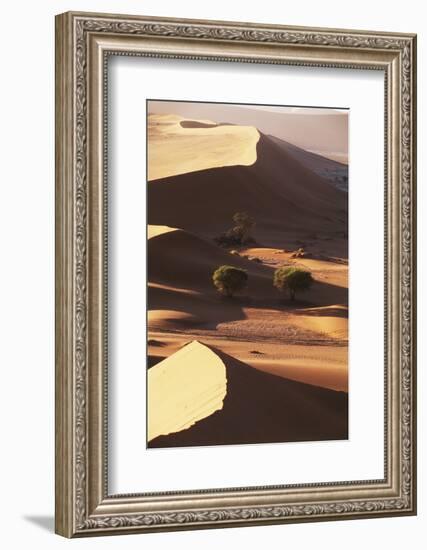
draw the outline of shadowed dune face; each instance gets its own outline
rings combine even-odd
[[[162,229],[157,226],[149,226],[148,235],[153,234],[152,239],[149,236],[147,256],[149,281],[164,284],[173,284],[176,288],[189,289],[217,294],[212,282],[213,271],[220,265],[226,264],[246,270],[250,276],[250,290],[262,288],[270,290],[271,269],[236,255],[232,255],[227,251],[217,246],[211,241],[197,236],[189,232],[180,229],[166,228]]]
[[[208,237],[212,237],[229,228],[233,214],[237,211],[247,211],[257,219],[256,236],[264,245],[271,244],[276,245],[283,240],[284,232],[336,234],[347,230],[347,194],[336,189],[318,175],[306,168],[291,155],[281,148],[268,137],[261,135],[256,147],[256,162],[249,166],[228,166],[181,174],[148,182],[148,223],[155,225],[171,225]]]
[[[348,435],[347,395],[341,392],[337,392],[295,382],[254,369],[232,357],[212,347],[197,343],[197,347],[207,349],[205,353],[224,366],[224,372],[226,379],[226,392],[222,399],[221,406],[214,410],[215,406],[210,407],[211,412],[188,427],[169,434],[151,439],[148,444],[150,448],[185,446],[320,440],[346,439]],[[177,377],[168,388],[168,393],[181,394],[181,382]],[[164,370],[173,371],[176,361],[180,359],[178,353],[170,357],[169,365],[164,365]],[[203,365],[199,363],[192,365],[192,358],[190,352],[187,356],[187,369],[203,369]],[[165,414],[181,418],[174,405]],[[168,397],[159,394],[155,397],[166,402]],[[198,384],[198,378],[191,381],[185,380],[189,384]],[[148,372],[162,368],[160,363]],[[186,401],[182,400],[180,404],[184,412]],[[191,391],[188,385],[184,391],[190,395]],[[201,370],[197,373],[202,376]],[[213,403],[217,402],[215,397]]]

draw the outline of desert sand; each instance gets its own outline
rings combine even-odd
[[[156,402],[149,403],[148,416],[148,425],[157,428],[149,434],[149,447],[237,444],[335,439],[347,437],[347,394],[290,381],[255,369],[213,347],[207,346],[194,341],[154,367],[148,372],[149,390],[156,391]],[[149,420],[151,415],[160,422],[155,424]],[[168,436],[154,437],[158,431]],[[157,403],[161,395],[164,399]]]
[[[147,436],[148,442],[161,435],[166,435],[187,429],[200,420],[209,416],[222,408],[225,395],[227,382],[225,366],[219,356],[208,347],[193,341],[149,370],[147,380],[148,414],[148,432]]]
[[[158,179],[188,172],[192,172],[209,168],[236,165],[248,166],[256,161],[256,150],[255,146],[259,138],[259,133],[254,127],[248,126],[218,125],[211,121],[191,121],[175,115],[149,115],[148,122],[148,180]]]
[[[347,438],[347,424],[348,356],[348,283],[347,194],[322,175],[322,169],[340,169],[327,158],[297,149],[275,137],[265,135],[255,128],[218,125],[221,119],[188,120],[176,116],[168,118],[180,127],[175,130],[161,130],[156,138],[156,154],[149,157],[151,175],[174,168],[175,174],[148,180],[148,373],[159,367],[168,371],[187,345],[195,341],[223,359],[229,381],[231,365],[239,365],[232,376],[235,381],[232,392],[228,383],[223,407],[185,428],[189,417],[158,421],[160,427],[150,428],[151,446],[191,445],[251,442]],[[313,287],[293,302],[272,286],[273,271],[280,266],[295,266],[310,270],[314,279]],[[238,211],[246,211],[257,221],[254,234],[257,244],[232,250],[218,246],[213,238],[230,228],[232,215]],[[212,284],[213,269],[225,264],[245,269],[249,277],[247,288],[231,299],[221,297]],[[264,414],[273,386],[281,389],[283,400],[295,391],[302,403],[316,401],[321,394],[322,407],[307,406],[307,414],[292,414],[277,402],[268,419]],[[257,402],[258,418],[248,417],[248,424],[262,426],[250,433],[233,425],[232,418],[240,399]],[[233,146],[222,156],[215,153],[221,133],[234,127]],[[184,137],[193,156],[176,155],[179,140]],[[248,386],[247,394],[237,392],[239,377],[241,388]],[[202,361],[190,362],[188,374]],[[211,410],[202,405],[194,405],[201,413]],[[304,248],[304,257],[295,257],[294,252]],[[226,422],[234,436],[224,434]],[[160,417],[169,415],[156,405]],[[156,118],[149,117],[149,132]],[[258,396],[253,395],[258,384]]]

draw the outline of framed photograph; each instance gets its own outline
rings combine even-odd
[[[56,533],[68,537],[406,515],[416,514],[416,427],[415,316],[416,36],[409,34],[325,29],[69,12],[56,17]]]

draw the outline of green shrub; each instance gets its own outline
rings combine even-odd
[[[273,282],[274,286],[283,292],[288,291],[291,300],[295,300],[296,293],[307,291],[311,286],[313,282],[313,278],[310,272],[296,267],[282,267],[275,270]]]
[[[248,280],[248,275],[246,271],[242,269],[226,265],[224,265],[217,268],[214,272],[212,278],[214,285],[220,293],[228,297],[232,297],[237,292],[245,288]]]
[[[224,233],[214,239],[217,244],[224,247],[230,247],[252,244],[256,243],[251,233],[256,224],[254,219],[246,212],[238,212],[233,215],[234,226]]]
[[[246,212],[238,212],[233,215],[233,221],[235,225],[232,231],[234,231],[235,235],[239,238],[242,244],[246,244],[252,240],[251,233],[255,225],[255,220]]]

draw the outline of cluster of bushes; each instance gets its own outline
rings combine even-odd
[[[275,270],[273,278],[273,284],[280,292],[287,292],[291,300],[295,300],[296,294],[308,290],[314,281],[310,272],[296,267],[281,267]],[[232,219],[234,224],[233,227],[218,237],[214,239],[217,244],[227,248],[251,244],[255,243],[252,233],[255,227],[255,220],[246,212],[238,212],[233,215]],[[232,297],[236,293],[242,290],[247,286],[248,280],[248,273],[243,269],[228,265],[224,265],[217,268],[214,272],[212,278],[214,285],[221,294],[228,297]],[[297,252],[295,257],[303,257],[307,254],[301,247]],[[238,255],[238,250],[231,250],[231,254]],[[262,261],[258,258],[248,258],[260,262]]]
[[[310,272],[296,267],[281,267],[275,270],[273,278],[273,284],[279,291],[288,293],[291,300],[295,300],[296,294],[302,292],[307,291],[311,286],[313,282],[313,278]],[[224,265],[217,268],[214,272],[212,278],[214,285],[220,293],[227,297],[231,297],[236,293],[242,290],[247,286],[248,280],[248,273],[243,269],[228,265]]]

